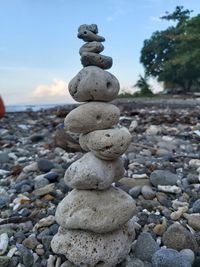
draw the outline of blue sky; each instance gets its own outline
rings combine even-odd
[[[198,0],[95,0],[0,0],[0,93],[3,97],[6,104],[43,103],[66,103],[72,101],[67,91],[67,84],[82,68],[78,51],[83,42],[77,38],[77,29],[80,24],[85,24],[97,23],[99,30],[99,34],[106,38],[104,44],[105,50],[101,53],[113,57],[113,66],[109,71],[113,73],[119,80],[122,88],[130,88],[136,81],[139,74],[143,74],[143,68],[139,62],[140,52],[144,39],[149,38],[154,31],[164,29],[170,24],[158,18],[167,11],[173,11],[177,5],[182,5],[186,8],[194,10],[194,15],[200,12],[200,4]]]

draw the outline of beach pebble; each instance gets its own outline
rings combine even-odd
[[[151,183],[155,186],[162,185],[175,185],[177,182],[179,178],[176,174],[171,173],[170,171],[162,170],[156,170],[151,173],[150,178]]]
[[[111,57],[100,54],[89,52],[83,52],[81,55],[81,62],[84,67],[91,66],[96,66],[102,69],[108,69],[112,67],[113,61]]]
[[[133,241],[135,236],[134,229],[132,222],[128,222],[128,223],[121,228],[121,229],[104,234],[99,234],[88,231],[76,230],[67,230],[60,227],[58,232],[53,238],[51,244],[54,253],[63,254],[72,262],[77,265],[79,265],[82,263],[91,266],[99,266],[103,267],[110,266],[114,266],[123,260],[129,252]]]
[[[36,162],[34,162],[24,167],[23,170],[25,173],[34,172],[39,170],[38,167],[38,163]]]
[[[155,252],[159,249],[159,245],[156,242],[152,237],[150,233],[146,232],[140,234],[135,245],[134,254],[135,256],[141,260],[151,262],[152,257]]]
[[[178,223],[175,223],[168,227],[168,228],[164,234],[163,235],[163,239],[162,237],[163,244],[169,248],[172,248],[179,251],[183,249],[190,249],[196,252],[198,247],[196,241],[194,237],[188,230]]]
[[[8,246],[9,238],[8,239],[8,234],[6,233],[2,233],[0,236],[0,256],[4,255],[7,250]]]
[[[48,179],[44,178],[44,175],[38,175],[40,176],[36,176],[34,179],[34,188],[37,189],[45,186],[49,184],[49,183]]]
[[[153,199],[155,197],[155,193],[150,186],[146,185],[144,185],[141,190],[141,192],[145,199]]]
[[[37,163],[38,165],[39,170],[46,173],[47,172],[49,172],[53,167],[54,169],[54,165],[52,161],[45,159],[39,159]]]
[[[102,129],[109,128],[118,123],[119,119],[120,113],[119,109],[115,106],[111,104],[99,102],[90,102],[79,106],[79,107],[73,110],[66,116],[65,121],[65,129],[72,132],[79,133],[87,133],[93,131]]]
[[[50,183],[52,184],[48,184],[45,186],[34,190],[32,193],[37,196],[42,196],[50,193],[54,191],[55,185],[54,183]]]
[[[0,163],[8,163],[9,159],[8,153],[6,152],[0,152]]]
[[[200,199],[199,199],[195,201],[192,206],[192,209],[194,213],[200,213]]]
[[[118,180],[123,177],[124,171],[123,162],[120,158],[112,161],[108,161],[102,160],[96,157],[92,152],[87,153],[81,158],[70,165],[65,174],[64,179],[67,185],[72,188],[85,189],[96,189],[100,190],[108,188],[112,183]]]
[[[46,227],[52,225],[55,221],[55,217],[53,215],[49,215],[48,217],[43,218],[37,223],[35,225],[33,229],[33,231],[37,231],[39,228]]]
[[[93,41],[94,42],[89,42],[85,44],[80,48],[79,53],[80,55],[85,52],[89,52],[98,53],[102,52],[104,49],[104,47],[102,43],[101,42]]]
[[[116,98],[119,91],[120,87],[119,83],[116,77],[110,73],[101,69],[101,68],[94,66],[89,66],[82,69],[70,82],[68,86],[69,91],[71,95],[75,100],[79,102],[90,101],[103,101],[107,102],[112,100]]]
[[[141,192],[141,188],[143,187],[140,186],[136,186],[132,188],[131,188],[128,193],[129,193],[129,196],[130,194],[133,198],[137,198]]]
[[[194,230],[199,231],[200,231],[200,213],[198,213],[188,214],[184,213],[184,217],[187,219],[189,226],[191,226]]]
[[[196,168],[200,167],[200,159],[191,159],[189,162],[189,166]]]
[[[180,267],[191,267],[191,263],[188,261],[186,261],[184,256],[175,250],[173,249],[162,248],[154,253],[152,260],[153,267],[169,267],[173,266]]]
[[[56,211],[56,220],[58,224],[67,229],[79,229],[92,231],[98,233],[106,233],[120,228],[124,224],[132,217],[134,213],[136,208],[134,200],[126,193],[120,189],[109,187],[111,188],[102,191],[90,190],[79,190],[75,189],[70,192],[59,204]]]
[[[180,253],[185,259],[191,263],[191,266],[193,264],[195,260],[195,256],[194,252],[190,249],[184,249],[180,251]]]
[[[131,140],[131,136],[127,128],[123,127],[117,127],[112,129],[100,130],[94,131],[84,135],[80,135],[79,141],[82,148],[87,151],[91,151],[98,157],[102,159],[108,160],[112,160],[117,158],[121,156],[127,149],[130,144]]]

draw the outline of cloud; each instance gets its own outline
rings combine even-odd
[[[48,85],[49,84],[41,84],[37,86],[33,92],[31,97],[32,99],[32,101],[39,103],[56,103],[73,102],[73,100],[70,95],[68,91],[68,86],[66,82],[62,80],[54,79],[52,84]]]

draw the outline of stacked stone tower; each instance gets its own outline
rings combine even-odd
[[[131,219],[135,210],[135,202],[129,195],[120,189],[114,187],[112,184],[120,179],[124,173],[123,161],[120,157],[127,149],[131,141],[131,136],[127,129],[118,125],[120,113],[119,109],[109,102],[116,98],[119,90],[119,82],[113,75],[105,70],[112,66],[112,58],[101,54],[104,48],[101,42],[105,41],[104,37],[99,36],[97,25],[94,24],[90,25],[81,25],[78,30],[78,37],[86,42],[80,49],[81,61],[84,68],[73,78],[69,84],[69,92],[74,99],[79,102],[86,102],[69,113],[65,119],[65,129],[71,132],[80,133],[79,141],[83,150],[88,151],[83,157],[72,164],[67,170],[64,178],[67,185],[73,189],[59,204],[56,211],[56,219],[60,227],[58,232],[54,237],[51,244],[52,248],[55,253],[63,254],[76,265],[107,267],[114,266],[123,260],[129,252],[134,238],[134,229]]]

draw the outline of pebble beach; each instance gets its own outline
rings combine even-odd
[[[128,256],[117,266],[126,267],[166,267],[170,266],[183,267],[200,266],[200,111],[200,100],[164,99],[140,100],[117,100],[113,102],[121,110],[120,124],[128,129],[131,134],[131,144],[122,157],[126,170],[123,178],[113,184],[130,195],[135,200],[136,210],[132,220],[135,230],[135,238]],[[55,255],[51,249],[50,244],[59,227],[55,219],[55,211],[58,204],[72,189],[65,184],[64,177],[65,173],[72,163],[81,158],[84,153],[78,142],[78,134],[71,135],[65,132],[63,124],[65,117],[77,104],[35,111],[8,112],[0,122],[0,206],[1,210],[0,223],[0,267],[27,267],[31,266],[38,267],[42,266],[51,267],[76,267],[64,255]]]

